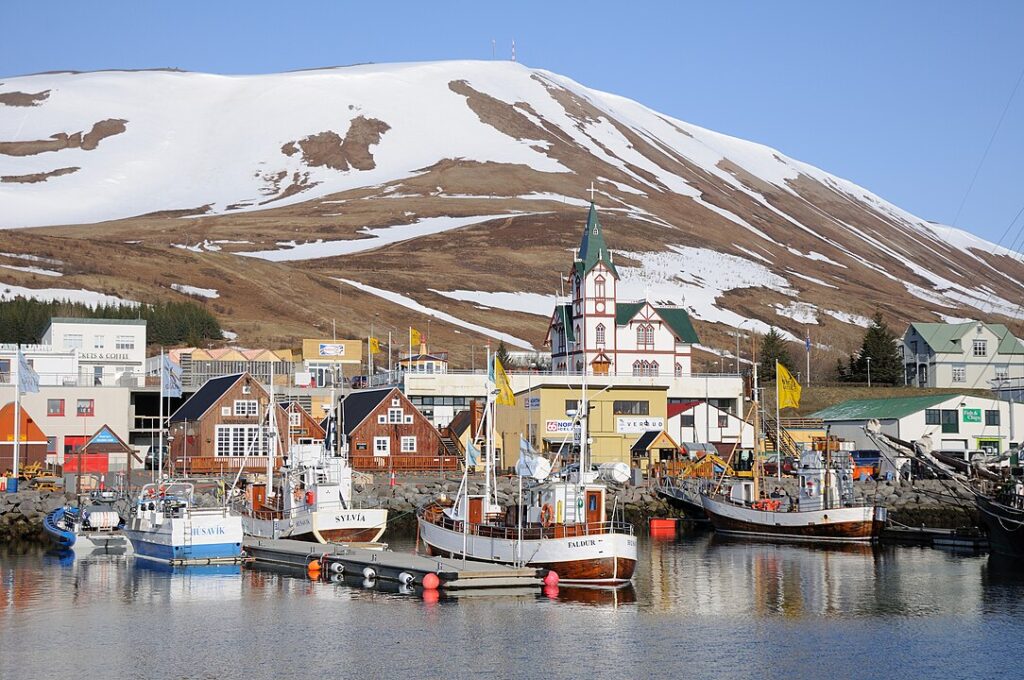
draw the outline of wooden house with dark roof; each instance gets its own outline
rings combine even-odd
[[[406,397],[399,389],[394,388],[354,390],[341,401],[342,418],[341,431],[348,445],[351,464],[355,470],[386,472],[440,472],[457,470],[460,466],[460,457],[446,446],[440,433]]]
[[[316,420],[296,400],[285,403],[277,403],[280,411],[278,422],[278,429],[287,447],[289,443],[309,443],[322,442],[325,436],[325,430],[326,418],[324,425]]]
[[[191,474],[224,474],[238,471],[242,467],[249,471],[266,470],[269,443],[265,434],[270,395],[256,379],[248,373],[242,373],[210,379],[169,417],[169,453],[175,471],[186,471]],[[288,422],[287,413],[276,408],[279,429]],[[274,463],[275,468],[280,466],[284,452],[280,445]]]
[[[683,375],[691,373],[691,347],[699,341],[686,309],[670,302],[632,301],[619,300],[617,286],[619,279],[613,256],[606,243],[595,205],[591,203],[582,239],[566,278],[571,296],[557,303],[551,317],[545,342],[550,348],[555,373],[588,371],[594,373],[642,376],[661,375]]]

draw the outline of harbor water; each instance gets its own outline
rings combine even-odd
[[[641,539],[635,586],[617,591],[561,588],[556,592],[470,592],[433,601],[420,595],[308,579],[304,575],[245,567],[210,567],[170,570],[127,557],[68,558],[37,548],[0,548],[0,677],[4,679],[84,677],[143,678],[244,678],[248,680],[301,677],[356,678],[426,677],[589,678],[690,677],[757,678],[1020,677],[1019,647],[1024,636],[1024,577],[1020,567],[982,555],[962,555],[926,548],[892,547],[821,548],[731,541],[700,534],[671,540]],[[391,541],[395,549],[412,549],[411,539]]]

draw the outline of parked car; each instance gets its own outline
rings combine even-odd
[[[784,456],[782,459],[782,474],[787,475],[791,475],[795,474],[797,467],[797,460],[790,456]],[[778,473],[778,464],[776,459],[771,459],[764,462],[763,468],[764,472],[767,476],[776,476]]]

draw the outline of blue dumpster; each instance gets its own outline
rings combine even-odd
[[[7,484],[6,491],[9,493],[13,493],[17,492],[18,488],[18,480],[12,477],[7,479]]]

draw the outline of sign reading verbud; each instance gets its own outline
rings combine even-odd
[[[654,430],[664,430],[664,419],[659,417],[637,416],[631,416],[629,417],[618,417],[616,420],[616,432],[620,434],[636,434]]]

